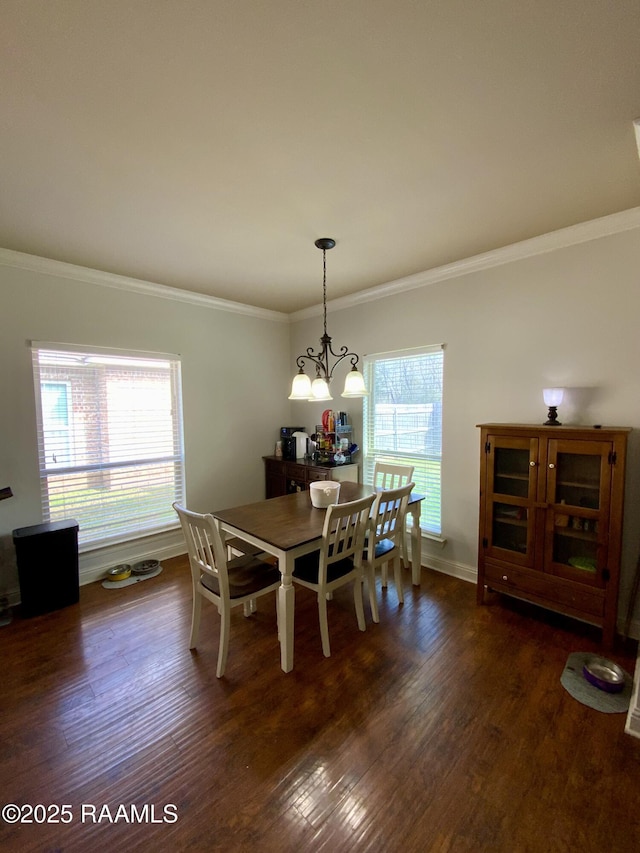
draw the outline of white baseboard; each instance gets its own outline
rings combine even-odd
[[[428,568],[473,584],[477,583],[477,568],[462,564],[430,555],[422,558],[427,560],[428,565],[423,564],[423,568]]]

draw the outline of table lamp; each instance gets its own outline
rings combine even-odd
[[[543,425],[559,426],[561,423],[557,421],[557,407],[563,402],[564,388],[545,388],[543,391],[543,396],[544,402],[548,407],[548,419]]]

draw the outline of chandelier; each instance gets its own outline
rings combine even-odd
[[[336,246],[333,238],[320,238],[315,241],[315,246],[323,251],[323,301],[324,333],[320,340],[321,349],[315,353],[311,347],[307,348],[306,354],[297,356],[296,363],[299,369],[292,382],[291,393],[288,399],[293,400],[328,401],[333,399],[330,392],[330,384],[335,368],[346,358],[350,359],[352,368],[347,374],[342,397],[363,397],[368,395],[363,375],[357,368],[359,356],[349,351],[345,345],[336,353],[332,350],[331,339],[327,332],[326,279],[326,251]],[[311,362],[311,369],[315,368],[315,377],[313,381],[304,371],[306,361]],[[330,357],[336,360],[330,367]]]

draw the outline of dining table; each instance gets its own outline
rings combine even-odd
[[[320,549],[326,510],[311,506],[310,491],[306,490],[245,505],[213,511],[213,515],[221,531],[240,538],[276,558],[281,576],[281,584],[278,591],[278,627],[281,655],[281,668],[285,673],[293,670],[294,648],[294,611],[295,595],[292,577],[296,558]],[[425,496],[418,493],[410,493],[407,511],[412,515],[411,542],[411,558],[412,584],[420,585],[421,553],[420,519],[421,503]],[[349,502],[381,490],[361,483],[341,482],[339,503]]]

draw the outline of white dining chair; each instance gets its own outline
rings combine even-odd
[[[372,509],[369,528],[366,539],[363,563],[363,573],[367,579],[373,622],[379,622],[379,616],[376,589],[376,570],[381,567],[382,586],[386,588],[388,567],[393,566],[395,584],[399,603],[403,604],[404,600],[400,557],[404,542],[404,534],[405,518],[409,496],[415,484],[411,482],[398,488],[380,491],[376,494]]]
[[[374,465],[373,480],[374,487],[386,490],[393,489],[403,486],[412,481],[414,470],[414,466],[392,463],[383,462],[376,460]],[[402,558],[404,565],[408,565],[409,563],[405,536],[403,534],[401,546]],[[386,575],[386,567],[383,567],[383,583],[386,587],[387,580]]]
[[[396,488],[403,486],[412,481],[414,466],[383,462],[376,460],[374,464],[373,481],[373,486],[383,489],[389,489]]]
[[[229,560],[226,547],[213,516],[192,512],[175,502],[173,506],[179,518],[186,542],[191,571],[193,595],[191,633],[188,647],[195,648],[199,632],[203,597],[215,604],[220,615],[220,636],[216,675],[221,679],[225,670],[228,653],[230,629],[230,613],[232,608],[243,605],[245,617],[254,612],[256,599],[278,589],[280,585],[280,573],[277,567],[252,555],[245,555]],[[276,614],[278,604],[276,595]]]
[[[327,608],[327,600],[334,590],[349,583],[353,583],[353,594],[358,626],[361,631],[366,630],[363,605],[362,581],[363,577],[362,570],[363,548],[371,510],[375,496],[371,495],[357,500],[329,506],[326,511],[320,550],[297,558],[293,574],[293,581],[316,592],[323,653],[325,657],[330,657],[330,647]]]

